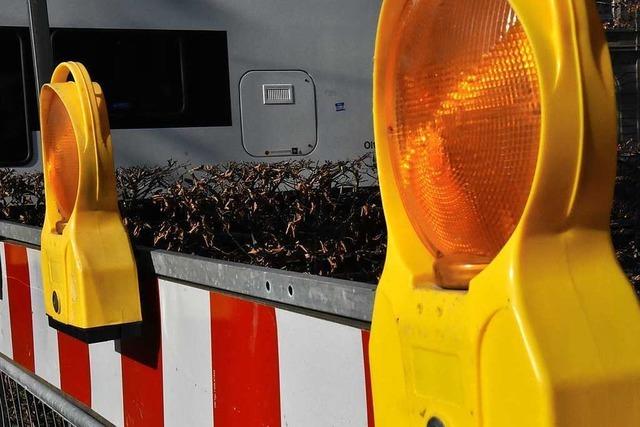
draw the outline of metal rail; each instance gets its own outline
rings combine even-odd
[[[40,380],[0,353],[0,422],[2,426],[79,426],[88,427],[109,426],[113,425],[90,410],[84,408],[52,386]]]
[[[50,30],[47,4],[47,0],[27,0],[29,15],[29,25],[36,84],[38,94],[42,86],[50,80],[53,70],[54,61],[51,41],[50,36]]]
[[[203,287],[231,292],[270,302],[278,303],[327,315],[336,316],[363,322],[371,322],[376,285],[329,278],[300,273],[296,273],[217,260],[201,257],[145,248],[137,248],[138,261],[150,260],[156,275],[169,279]],[[40,247],[40,228],[0,220],[0,239],[14,241]]]

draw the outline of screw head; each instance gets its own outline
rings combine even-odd
[[[440,419],[436,417],[433,417],[429,419],[429,420],[426,427],[445,427],[445,425]]]
[[[60,312],[60,306],[58,297],[56,292],[54,291],[52,295],[52,301],[53,307],[55,312],[59,314]]]

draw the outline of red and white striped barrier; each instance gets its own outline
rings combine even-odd
[[[291,427],[332,426],[373,426],[367,350],[368,332],[362,330],[223,294],[155,278],[141,281],[144,317],[144,332],[140,337],[88,345],[50,327],[44,311],[39,251],[14,244],[0,243],[3,289],[0,301],[0,352],[51,384],[76,398],[116,425],[133,426],[287,426]]]

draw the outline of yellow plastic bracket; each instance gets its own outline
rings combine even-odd
[[[406,213],[394,175],[388,130],[395,128],[393,96],[393,64],[402,60],[394,40],[402,10],[418,0],[385,0],[382,8],[375,57],[374,115],[379,176],[389,235],[387,260],[374,305],[370,354],[376,425],[380,427],[402,426],[493,427],[636,427],[640,425],[640,309],[632,288],[617,264],[608,231],[616,164],[616,115],[614,82],[607,44],[592,0],[509,0],[525,30],[534,52],[540,84],[542,123],[539,157],[531,193],[518,227],[497,257],[471,281],[468,291],[443,290],[434,284],[433,256],[418,237]]]
[[[51,82],[42,88],[40,99],[40,117],[46,204],[46,211],[41,240],[42,271],[46,312],[52,325],[70,332],[87,341],[108,339],[121,335],[124,326],[137,325],[142,319],[136,265],[131,245],[118,210],[111,139],[104,95],[99,85],[92,82],[83,64],[65,61],[55,69]]]

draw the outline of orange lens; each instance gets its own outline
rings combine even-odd
[[[538,80],[532,50],[522,26],[507,0],[409,0],[401,18],[395,42],[397,56],[393,64],[396,124],[389,132],[396,177],[406,209],[415,228],[423,241],[450,272],[463,271],[460,281],[469,282],[469,272],[478,270],[468,266],[488,263],[496,256],[513,232],[521,216],[528,198],[537,161],[541,124]],[[457,281],[441,271],[438,276],[445,282]]]
[[[74,208],[78,188],[79,172],[79,164],[77,143],[70,116],[59,97],[54,94],[51,98],[51,102],[44,130],[48,143],[45,144],[46,166],[49,179],[58,204],[58,210],[64,222],[68,220]]]

